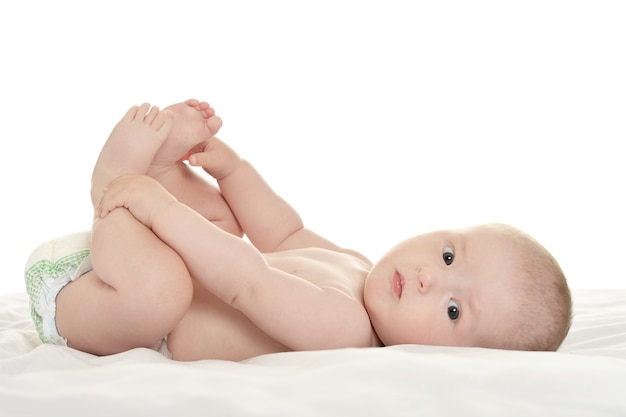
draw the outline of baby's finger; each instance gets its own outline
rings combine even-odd
[[[105,195],[98,206],[96,210],[96,216],[100,218],[103,218],[107,216],[111,211],[111,210],[108,206],[105,201],[106,197],[106,195]]]
[[[211,158],[209,152],[199,152],[190,155],[188,160],[190,165],[195,166],[201,167],[205,167],[210,164],[210,160]]]
[[[101,218],[103,218],[116,208],[124,206],[124,202],[123,198],[117,191],[117,183],[119,179],[115,180],[106,187],[105,188],[101,199],[96,210],[97,215]]]

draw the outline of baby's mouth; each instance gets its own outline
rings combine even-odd
[[[397,298],[398,300],[401,298],[403,289],[404,281],[404,280],[400,274],[396,271],[393,276],[392,279],[392,289],[394,294]]]

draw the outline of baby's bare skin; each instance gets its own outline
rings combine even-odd
[[[110,354],[141,346],[150,347],[172,330],[186,311],[192,298],[192,286],[189,274],[179,257],[147,228],[139,223],[125,210],[117,210],[111,219],[95,219],[92,231],[91,258],[94,269],[60,291],[57,300],[57,327],[60,334],[67,339],[70,346],[96,354]],[[131,108],[114,128],[102,149],[94,168],[92,178],[92,203],[97,207],[108,183],[118,176],[131,173],[157,176],[186,204],[195,208],[218,226],[234,234],[242,233],[232,213],[216,187],[195,177],[178,160],[186,155],[193,146],[206,142],[221,125],[221,121],[207,103],[189,100],[174,105],[163,111],[146,103]],[[145,304],[146,308],[136,307]]]
[[[274,340],[262,331],[239,311],[228,305],[199,285],[194,285],[194,298],[189,310],[180,323],[168,337],[168,347],[175,360],[193,360],[211,358],[237,361],[263,354],[287,351],[292,350]],[[367,261],[350,254],[319,248],[302,248],[264,254],[265,259],[271,266],[309,281],[320,287],[333,287],[362,304],[364,281],[372,265]],[[381,346],[372,330],[372,346]]]
[[[526,279],[525,259],[537,255],[558,281],[563,276],[558,267],[532,239],[504,225],[488,224],[463,229],[438,231],[412,237],[393,246],[375,265],[357,252],[346,250],[306,228],[298,214],[284,199],[275,193],[256,170],[225,143],[213,136],[214,117],[209,105],[194,101],[171,107],[177,127],[156,154],[147,176],[138,173],[116,177],[109,185],[95,212],[101,223],[107,223],[105,240],[112,255],[107,258],[99,250],[102,268],[108,268],[112,277],[127,276],[119,282],[134,284],[131,290],[121,291],[111,284],[125,305],[140,313],[134,326],[127,321],[107,318],[119,308],[106,306],[89,321],[102,320],[111,333],[87,342],[97,348],[108,342],[108,348],[97,352],[116,352],[129,347],[148,346],[166,335],[174,360],[213,359],[240,360],[262,354],[292,350],[311,350],[413,343],[418,344],[491,347],[518,346],[516,320],[526,301],[522,292],[513,291]],[[217,181],[221,199],[229,214],[221,225],[203,210],[203,204],[212,209],[213,195],[203,196],[201,187],[189,194],[180,191],[193,184],[180,169],[185,158],[191,166],[201,167]],[[123,254],[117,248],[119,238],[129,241]],[[139,247],[140,262],[126,255]],[[140,140],[155,140],[163,135],[138,135]],[[154,291],[154,275],[160,275],[161,287]],[[540,346],[555,347],[550,339]],[[152,328],[146,333],[145,316]],[[161,319],[152,313],[157,307]],[[82,306],[91,309],[93,301]],[[137,329],[144,331],[137,339]]]
[[[99,355],[112,354],[140,346],[151,346],[178,323],[191,301],[192,287],[186,268],[178,256],[126,210],[117,210],[109,220],[95,217],[91,239],[91,262],[93,269],[62,289],[56,299],[56,324],[59,334],[68,340],[68,346]],[[148,170],[154,155],[166,139],[173,125],[172,115],[148,104],[131,108],[114,128],[102,149],[93,171],[92,180],[92,199],[95,209],[105,192],[106,185],[117,176],[130,173],[143,174]],[[160,303],[145,309],[137,308],[136,294],[142,294],[144,300],[160,298]],[[176,297],[161,297],[176,292]],[[146,252],[137,251],[139,247]]]
[[[208,103],[199,101],[195,99],[189,99],[182,103],[177,103],[165,108],[164,111],[169,113],[175,122],[165,141],[158,150],[152,161],[149,171],[150,176],[156,177],[172,168],[174,162],[188,159],[188,155],[204,148],[208,142],[219,130],[222,125],[222,121]]]
[[[222,122],[208,103],[199,101],[195,99],[191,99],[167,107],[163,110],[169,113],[174,121],[172,129],[154,157],[148,170],[147,174],[154,178],[180,201],[188,205],[222,229],[232,234],[239,236],[243,234],[241,228],[217,187],[198,175],[184,162],[189,155],[205,148],[210,139],[221,128]]]
[[[95,208],[102,197],[102,193],[106,185],[117,176],[129,173],[146,173],[152,162],[152,155],[161,147],[172,130],[173,124],[172,113],[165,111],[161,112],[157,107],[145,103],[140,106],[135,106],[130,109],[123,118],[114,128],[103,148],[95,165],[92,177],[92,202]]]
[[[211,358],[238,360],[261,354],[289,350],[290,348],[274,340],[261,330],[240,311],[228,305],[195,282],[193,300],[188,311],[180,322],[168,336],[168,346],[175,359],[188,360]],[[189,168],[182,161],[190,155],[210,148],[209,140],[221,125],[221,121],[208,104],[193,99],[167,107],[163,112],[174,121],[174,125],[148,167],[134,170],[138,173],[146,171],[178,199],[191,207],[215,224],[215,211],[222,205],[231,213],[218,190],[190,173]],[[345,253],[319,248],[306,248],[269,253],[264,255],[271,266],[307,280],[318,286],[335,288],[361,304],[364,280],[371,265],[367,261]],[[227,226],[221,228],[240,236],[240,228],[233,217],[224,216]],[[372,330],[372,343],[376,345],[377,341]],[[113,153],[105,152],[105,156]]]
[[[278,245],[271,244],[273,236],[263,246],[269,248],[270,255],[264,255],[242,239],[224,232],[166,192],[154,179],[145,176],[129,175],[115,179],[109,186],[99,210],[99,215],[105,220],[120,207],[127,207],[132,215],[180,254],[195,282],[193,306],[169,334],[168,347],[176,360],[220,358],[243,359],[257,354],[288,350],[304,350],[325,349],[350,346],[354,347],[375,346],[379,343],[371,324],[362,298],[364,281],[371,264],[352,252],[347,252],[309,230],[298,226],[297,217],[289,224],[281,214],[284,239],[277,239]],[[248,164],[241,164],[231,176],[244,177],[252,192],[265,187],[262,181]],[[269,198],[269,206],[275,207],[274,198]],[[272,217],[281,210],[269,210]]]

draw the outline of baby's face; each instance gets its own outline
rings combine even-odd
[[[406,344],[418,344],[456,346],[488,346],[516,312],[518,303],[511,288],[516,272],[515,264],[517,260],[511,241],[502,234],[495,232],[492,226],[478,226],[466,229],[435,232],[411,238],[395,246],[372,268],[366,280],[364,296],[365,304],[376,332],[385,345]]]

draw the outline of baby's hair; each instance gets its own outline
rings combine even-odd
[[[556,351],[567,335],[571,326],[572,318],[572,303],[571,294],[564,274],[557,261],[542,245],[529,235],[513,227],[502,224],[493,224],[494,228],[511,238],[515,249],[520,255],[518,260],[521,271],[519,275],[513,279],[514,289],[518,294],[519,304],[517,313],[510,329],[501,339],[503,346],[497,346],[505,349],[535,351]]]

